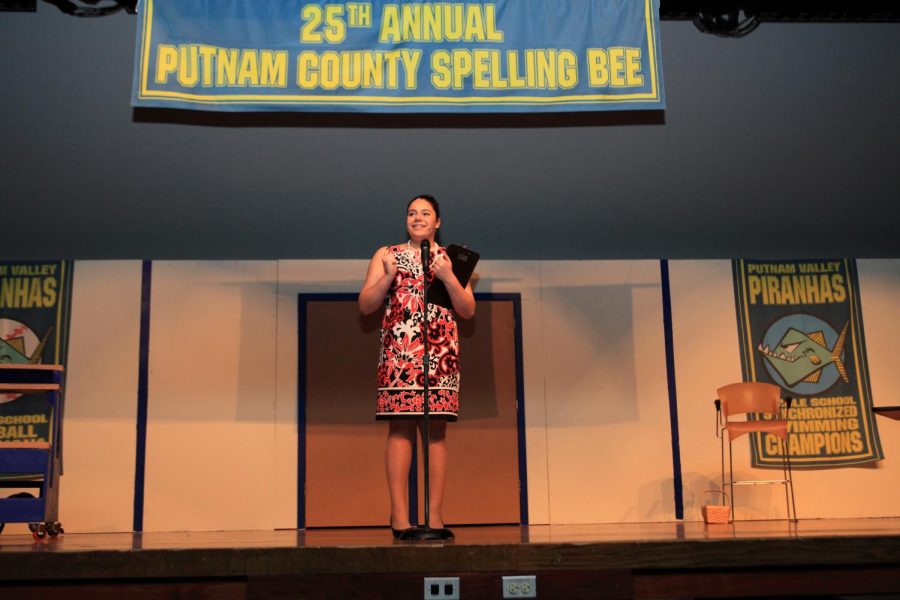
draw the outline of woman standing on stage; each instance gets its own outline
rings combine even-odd
[[[359,299],[360,312],[370,315],[386,305],[381,331],[381,350],[378,368],[378,393],[376,418],[390,420],[385,459],[386,471],[391,503],[390,524],[395,537],[410,526],[408,499],[408,479],[416,433],[423,413],[424,363],[423,324],[425,320],[423,301],[423,271],[420,246],[423,240],[428,240],[431,247],[431,258],[426,280],[440,279],[447,289],[454,309],[428,303],[429,393],[429,454],[430,466],[429,506],[430,528],[443,529],[442,503],[447,461],[446,423],[457,419],[459,374],[457,326],[454,315],[467,320],[475,314],[475,299],[470,285],[463,287],[454,275],[451,263],[445,251],[435,240],[441,222],[438,202],[430,194],[413,197],[407,206],[406,225],[408,240],[404,243],[380,248],[373,254]]]

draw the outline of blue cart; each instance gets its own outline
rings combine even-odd
[[[59,536],[63,531],[58,519],[59,480],[61,472],[63,405],[63,367],[59,365],[0,364],[0,394],[45,394],[50,405],[49,441],[0,441],[0,488],[31,489],[37,490],[37,496],[27,493],[19,493],[7,498],[0,496],[0,533],[6,522],[26,522],[36,540]]]

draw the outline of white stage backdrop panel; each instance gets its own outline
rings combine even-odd
[[[550,523],[584,523],[662,521],[674,518],[674,493],[663,333],[659,261],[585,261],[560,263],[542,262],[542,344],[546,395]]]
[[[273,529],[275,386],[275,297],[276,265],[275,261],[157,262],[153,263],[145,512],[144,529],[149,531]]]
[[[136,430],[138,359],[141,292],[141,261],[77,261],[74,269],[72,315],[66,381],[64,434],[64,473],[60,485],[60,520],[68,533],[132,531]]]

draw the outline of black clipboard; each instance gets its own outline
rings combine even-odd
[[[445,249],[448,257],[451,261],[453,273],[464,288],[468,284],[481,255],[465,246],[450,244]],[[449,294],[443,282],[436,278],[429,286],[427,293],[429,303],[436,304],[449,309],[453,308]]]

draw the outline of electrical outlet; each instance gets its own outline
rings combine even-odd
[[[502,576],[503,590],[503,599],[529,598],[537,598],[536,580],[536,576]]]
[[[459,600],[459,577],[426,577],[424,580],[424,600]]]

